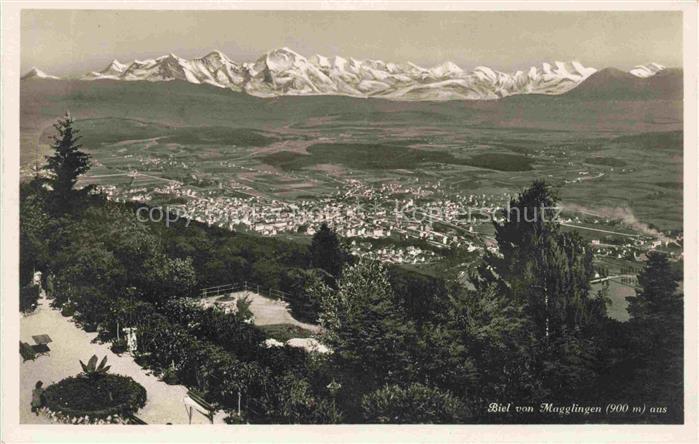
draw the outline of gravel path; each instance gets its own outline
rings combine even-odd
[[[31,392],[37,380],[43,381],[45,387],[66,377],[78,374],[81,370],[79,360],[86,362],[94,353],[100,358],[107,355],[111,373],[130,376],[147,389],[147,404],[135,414],[149,424],[189,424],[188,416],[183,403],[188,388],[180,385],[168,385],[151,375],[135,363],[127,353],[119,356],[110,351],[107,344],[91,343],[97,333],[87,333],[79,328],[68,318],[62,316],[59,311],[52,309],[46,299],[42,298],[36,311],[32,314],[22,317],[20,323],[20,340],[34,345],[33,335],[48,334],[53,341],[49,345],[51,351],[49,356],[40,356],[33,361],[26,361],[20,365],[20,424],[42,424],[51,423],[47,417],[34,415],[30,409]],[[210,421],[195,411],[192,416],[192,424],[206,424]],[[219,411],[214,419],[214,423],[223,423],[224,412]]]

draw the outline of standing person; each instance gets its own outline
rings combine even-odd
[[[31,409],[38,417],[39,413],[39,410],[43,407],[45,402],[45,398],[43,386],[43,382],[38,380],[32,392]]]
[[[51,273],[49,273],[46,280],[46,294],[49,298],[53,297],[54,289],[53,280],[54,282],[54,275]]]

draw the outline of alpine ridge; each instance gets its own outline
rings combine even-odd
[[[328,57],[317,54],[307,58],[285,47],[269,51],[253,62],[240,63],[233,61],[220,51],[213,51],[204,57],[187,60],[171,54],[148,60],[138,60],[125,64],[115,60],[102,70],[87,73],[82,80],[162,81],[181,80],[196,84],[206,84],[243,92],[260,97],[320,95],[340,95],[356,97],[377,97],[394,100],[423,101],[466,100],[492,100],[519,94],[564,94],[596,71],[575,61],[547,63],[514,73],[505,73],[481,66],[469,73],[450,61],[431,68],[425,68],[409,62],[399,64],[370,59],[362,60],[337,56]]]
[[[157,58],[123,63],[116,59],[103,69],[85,74],[80,80],[150,81],[154,82],[180,80],[195,84],[206,84],[242,92],[259,97],[326,95],[337,95],[366,98],[373,97],[402,101],[495,100],[510,96],[529,94],[560,95],[569,92],[598,71],[577,61],[564,62],[554,61],[509,73],[495,70],[486,66],[478,66],[468,73],[450,60],[428,69],[410,62],[394,63],[371,59],[361,60],[336,56],[328,57],[317,54],[307,58],[288,48],[284,47],[269,51],[253,62],[236,63],[218,49],[200,58],[185,59],[171,53]],[[649,78],[664,70],[664,66],[653,63],[634,67],[628,74],[636,78]]]

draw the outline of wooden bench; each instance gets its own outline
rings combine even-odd
[[[37,344],[31,346],[37,356],[46,355],[50,355],[50,348],[45,344]]]
[[[216,408],[206,401],[203,396],[199,393],[195,391],[189,390],[185,399],[185,404],[188,408],[189,419],[190,425],[191,423],[192,409],[195,409],[201,413],[213,424],[214,415]],[[187,399],[191,400],[192,404],[188,405]]]
[[[141,419],[136,416],[132,414],[127,417],[127,421],[128,420],[130,424],[137,425],[147,425],[147,423]]]

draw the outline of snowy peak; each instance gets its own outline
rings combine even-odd
[[[586,78],[597,71],[595,68],[584,67],[580,62],[576,61],[566,62],[556,61],[552,63],[543,65],[548,65],[547,74],[554,74],[559,76],[577,80]]]
[[[212,64],[219,64],[232,63],[225,54],[218,50],[214,50],[200,59],[208,62]]]
[[[42,79],[51,79],[58,80],[61,78],[59,77],[48,74],[41,70],[33,66],[32,69],[26,73],[21,77],[22,80],[35,78]]]
[[[84,78],[88,78],[92,77],[97,78],[105,78],[116,79],[128,69],[128,65],[124,64],[120,62],[115,58],[109,65],[102,70],[98,72],[91,72],[84,76]]]
[[[110,64],[104,71],[123,72],[127,69],[128,65],[122,63],[118,60],[114,58]]]
[[[252,95],[266,97],[284,95],[301,95],[336,94],[337,90],[334,82],[328,77],[327,70],[330,66],[326,66],[326,72],[303,56],[288,48],[284,47],[270,51],[261,57],[253,64],[244,64],[247,71],[247,79],[243,87],[245,91]],[[319,56],[314,59],[321,63],[328,61]]]
[[[666,69],[666,67],[655,62],[645,65],[639,65],[630,70],[629,73],[637,77],[642,78],[646,78],[651,77],[657,74],[657,73]]]
[[[430,69],[429,73],[438,78],[449,77],[457,76],[463,74],[463,70],[458,66],[451,61],[447,61]]]

